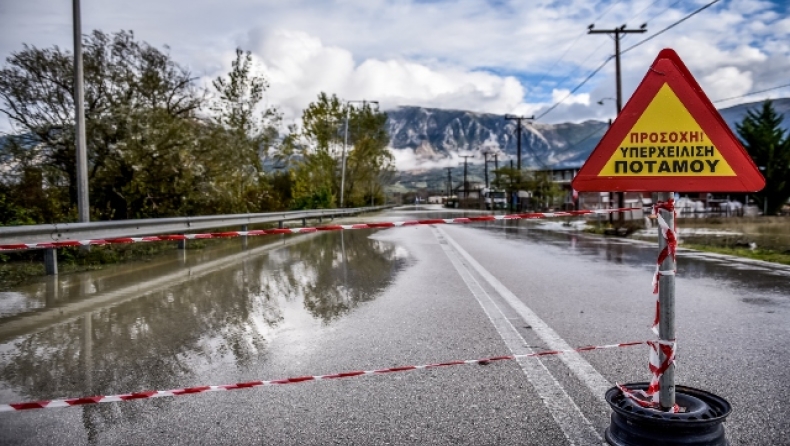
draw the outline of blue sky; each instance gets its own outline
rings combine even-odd
[[[594,21],[598,28],[647,23],[647,34],[627,36],[622,45],[627,47],[679,20],[711,0],[568,0],[564,1],[400,0],[337,0],[333,1],[283,0],[155,0],[115,1],[83,0],[83,31],[132,29],[138,38],[159,47],[167,44],[174,59],[191,70],[204,83],[228,70],[236,46],[253,51],[259,71],[270,81],[267,100],[292,120],[321,91],[338,94],[341,98],[377,100],[386,108],[407,105],[471,110],[479,112],[541,115],[614,52],[613,40],[604,35],[586,35],[587,26]],[[787,3],[777,0],[724,0],[623,56],[624,97],[628,98],[661,48],[672,47],[678,52],[712,100],[743,95],[753,91],[790,83],[790,21]],[[56,45],[71,48],[71,0],[1,0],[0,5],[0,59],[28,44],[44,47]],[[614,97],[614,65],[612,61],[580,89],[540,120],[547,123],[613,117],[614,102],[600,99]],[[716,104],[722,106],[790,95],[790,87]],[[8,124],[0,121],[0,129],[8,129]]]

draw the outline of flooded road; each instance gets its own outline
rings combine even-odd
[[[508,321],[519,319],[496,286],[508,288],[572,346],[648,339],[651,299],[649,287],[657,249],[649,244],[552,231],[524,221],[467,226],[417,227],[250,238],[244,250],[240,239],[231,239],[207,249],[182,251],[170,258],[50,279],[0,293],[0,403],[232,383],[509,354],[513,349],[481,295],[486,295]],[[400,374],[172,398],[0,414],[0,444],[51,444],[54,435],[66,444],[567,444],[576,435],[595,444],[608,423],[608,412],[588,382],[569,373],[559,358],[541,359],[587,423],[571,429],[541,403],[541,387],[516,363]],[[727,427],[734,444],[779,444],[790,435],[790,416],[786,344],[790,336],[790,270],[684,251],[679,258],[678,306],[681,340],[679,379],[685,384],[715,391],[733,402],[736,410]],[[646,351],[637,349],[585,355],[605,384],[647,380]],[[358,220],[380,221],[465,215],[454,211],[404,209]],[[514,335],[535,351],[551,347],[526,322],[513,322]],[[502,283],[494,285],[457,253],[462,249]],[[761,415],[758,402],[771,412]],[[761,403],[767,390],[773,397]]]

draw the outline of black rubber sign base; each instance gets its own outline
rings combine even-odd
[[[623,395],[617,386],[608,390],[605,397],[612,409],[611,424],[607,429],[605,435],[606,441],[613,446],[725,446],[729,444],[725,437],[724,421],[731,412],[731,405],[724,399],[708,392],[684,386],[676,386],[676,402],[682,411],[678,413],[665,412],[642,407]],[[639,383],[625,384],[626,388],[643,390],[647,389],[648,383]]]

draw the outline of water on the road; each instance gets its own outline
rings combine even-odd
[[[344,331],[357,338],[366,335],[350,322],[368,310],[378,310],[389,301],[377,298],[413,260],[405,249],[368,229],[292,236],[250,237],[244,250],[241,239],[227,239],[205,249],[181,251],[155,260],[54,278],[0,292],[0,403],[184,387],[286,377],[285,371],[270,365],[297,362],[309,354],[308,341]],[[644,290],[649,290],[657,252],[657,245],[564,231],[560,222],[553,223],[555,231],[542,230],[543,222],[503,221],[471,225],[513,242],[517,249],[535,250],[542,256],[579,256],[591,261],[626,265],[631,275],[634,267],[644,270]],[[746,261],[741,263],[687,251],[680,253],[678,271],[681,277],[715,281],[720,289],[737,290],[738,304],[772,318],[774,310],[790,305],[790,271]],[[135,426],[145,426],[144,419],[174,400],[157,398],[139,406],[133,403],[84,406],[82,410],[61,409],[65,426],[81,423],[68,417],[80,417],[89,443],[124,420]],[[477,211],[404,208],[381,215],[357,217],[357,221],[387,221],[480,215]],[[393,342],[412,342],[415,350],[433,338],[411,340],[393,335]],[[399,356],[373,365],[400,365]],[[406,237],[414,228],[393,229]],[[414,267],[400,277],[407,278],[421,268]],[[344,369],[327,366],[322,372],[338,372]],[[16,419],[21,425],[41,419]],[[586,262],[572,262],[581,269]]]
[[[55,278],[0,294],[0,402],[8,402],[171,388],[211,378],[214,370],[244,369],[248,364],[264,361],[275,339],[282,333],[324,330],[359,305],[376,298],[408,260],[408,254],[398,246],[370,238],[371,231],[348,231],[286,237],[276,236],[278,240],[251,240],[247,249],[241,250],[241,239],[230,240],[214,250],[181,252],[177,258]]]

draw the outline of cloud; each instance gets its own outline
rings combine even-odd
[[[708,75],[702,78],[708,87],[707,94],[719,98],[729,97],[746,94],[752,89],[752,74],[749,72],[745,72],[735,67],[723,67]]]
[[[433,159],[427,159],[424,157],[419,157],[412,149],[390,149],[393,155],[396,168],[403,171],[428,170],[433,169],[450,167],[455,168],[463,164],[464,160],[458,153],[451,152],[445,157]],[[468,164],[483,164],[482,158],[468,158]]]
[[[83,31],[97,28],[107,31],[133,29],[137,37],[159,47],[169,44],[172,57],[205,80],[227,72],[236,46],[251,50],[272,84],[266,99],[292,117],[299,116],[302,108],[322,90],[347,99],[378,99],[384,108],[410,105],[529,115],[545,109],[573,88],[614,51],[609,37],[585,34],[591,21],[601,30],[626,23],[632,27],[647,21],[647,34],[626,36],[621,43],[625,49],[685,17],[705,1],[679,2],[671,0],[531,1],[528,7],[514,0],[483,2],[476,0],[291,0],[224,0],[221,7],[208,0],[172,0],[165,6],[160,0],[137,0],[124,6],[122,14],[114,2],[84,2]],[[623,96],[629,98],[660,48],[675,48],[712,99],[780,85],[790,69],[790,25],[784,2],[760,0],[722,1],[622,56]],[[0,4],[0,59],[21,48],[22,43],[71,48],[70,8],[60,0],[28,0]],[[613,60],[574,94],[541,120],[545,123],[609,118],[614,114],[613,103],[597,104],[600,99],[615,96]],[[742,98],[727,105],[761,99],[768,94]]]
[[[351,51],[339,47],[326,45],[318,38],[301,31],[279,29],[266,33],[256,30],[250,33],[247,43],[270,85],[268,96],[271,103],[278,104],[286,116],[296,117],[321,92],[327,92],[348,100],[378,100],[384,109],[402,105],[415,105],[499,113],[508,113],[517,109],[523,102],[524,90],[520,82],[513,76],[501,76],[478,70],[468,70],[447,64],[432,67],[421,63],[400,59],[381,60],[373,57],[356,64]]]

